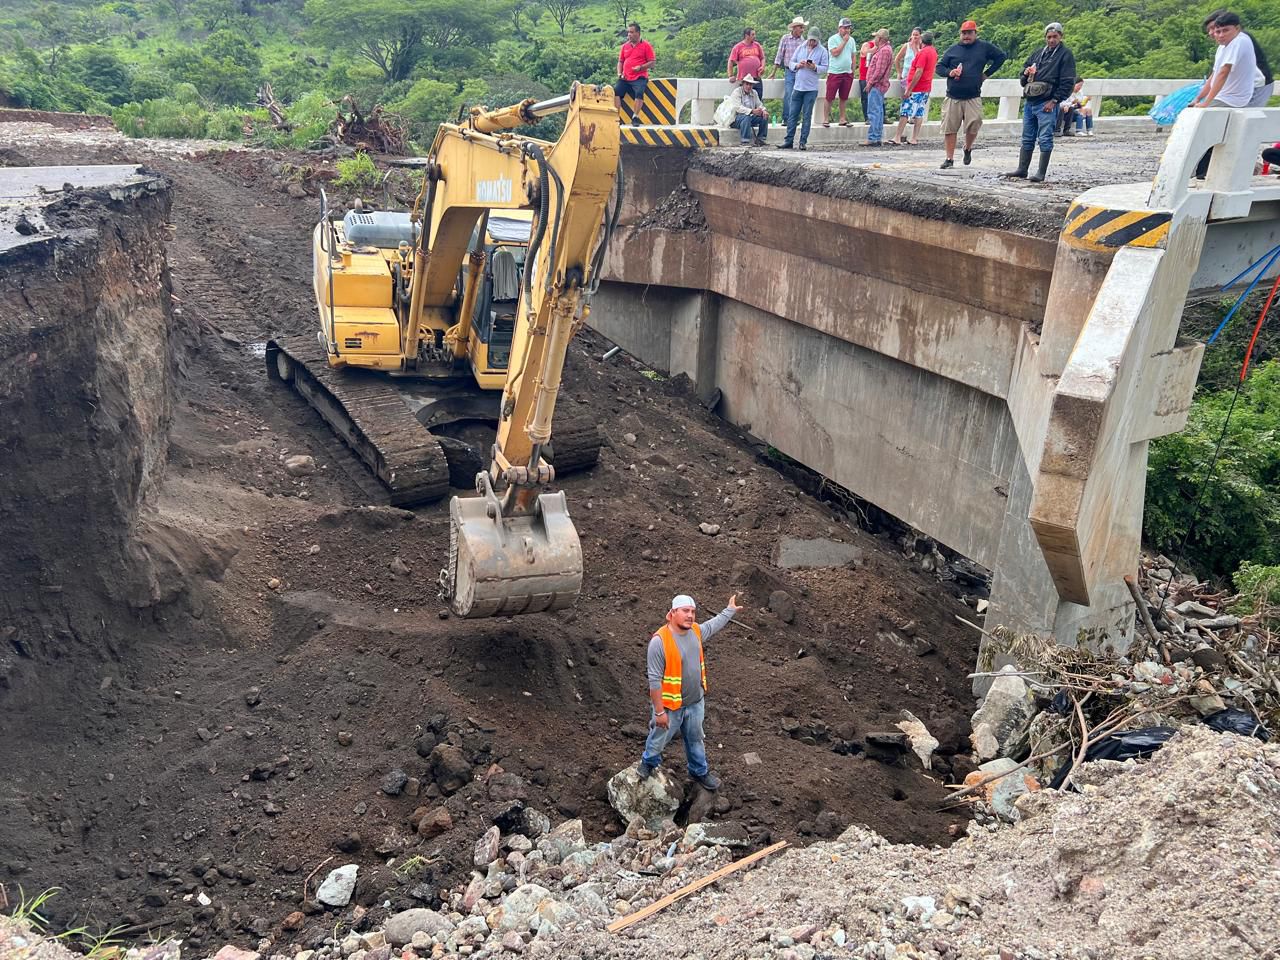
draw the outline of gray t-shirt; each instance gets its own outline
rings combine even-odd
[[[703,697],[700,671],[698,638],[693,630],[681,631],[673,627],[671,632],[681,656],[682,666],[682,707],[698,703]],[[647,655],[647,673],[650,690],[660,690],[665,661],[662,639],[655,632],[649,643]],[[734,611],[727,608],[708,621],[700,625],[703,643],[722,629],[733,617]]]

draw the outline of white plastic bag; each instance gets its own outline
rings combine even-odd
[[[714,113],[714,118],[718,125],[725,128],[732,128],[736,113],[731,96],[726,96]]]

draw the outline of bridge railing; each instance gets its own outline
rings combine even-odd
[[[676,116],[682,122],[697,124],[714,124],[714,110],[735,85],[724,79],[679,78],[676,82]],[[1153,97],[1157,103],[1167,95],[1191,83],[1200,82],[1195,79],[1156,79],[1092,78],[1086,80],[1082,91],[1091,98],[1091,106],[1095,121],[1102,115],[1103,97]],[[1022,87],[1017,79],[992,79],[983,84],[981,99],[998,101],[996,122],[1020,122],[1022,106]],[[763,81],[763,99],[781,99],[784,93],[784,81],[780,79]],[[1107,126],[1127,124],[1149,125],[1151,121],[1145,117],[1127,117],[1108,118]],[[938,77],[931,86],[930,101],[945,98],[946,80]],[[887,96],[891,99],[902,97],[902,83],[896,80],[891,83]],[[820,110],[825,88],[820,80],[819,100],[814,111]],[[855,79],[850,98],[859,98],[859,82]],[[686,106],[690,109],[687,119],[685,113]],[[822,114],[815,112],[815,118]]]

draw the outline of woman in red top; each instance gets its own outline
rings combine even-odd
[[[761,76],[764,53],[763,47],[757,42],[754,29],[746,28],[743,32],[742,40],[733,47],[728,59],[728,80],[740,83],[741,78],[750,75],[757,78]]]

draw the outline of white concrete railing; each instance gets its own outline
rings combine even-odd
[[[1154,97],[1157,102],[1165,96],[1191,83],[1200,82],[1194,79],[1156,79],[1087,78],[1082,91],[1092,98],[1091,105],[1095,122],[1102,112],[1102,97]],[[690,105],[690,124],[714,124],[714,109],[732,89],[733,84],[726,79],[678,78],[677,84],[676,116],[682,119],[685,106]],[[991,79],[982,84],[982,99],[999,101],[996,121],[1021,121],[1022,86],[1017,79]],[[764,99],[781,99],[784,92],[784,80],[764,80],[762,95]],[[946,79],[935,78],[930,94],[930,100],[945,98]],[[902,93],[901,82],[896,80],[891,82],[887,98],[900,98]],[[814,109],[819,111],[825,90],[824,82],[820,81],[818,101]],[[859,82],[855,79],[850,99],[859,98]]]

